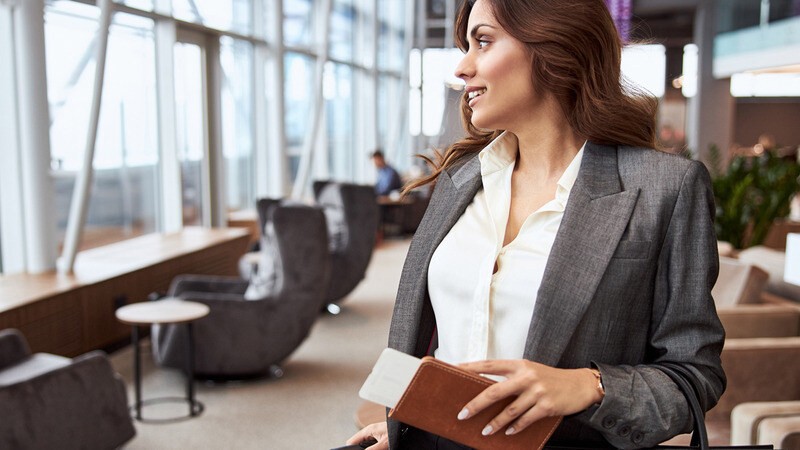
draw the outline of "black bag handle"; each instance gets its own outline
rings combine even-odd
[[[773,445],[720,446],[710,447],[705,422],[705,409],[702,407],[696,377],[685,367],[679,364],[671,362],[663,362],[653,365],[674,381],[686,399],[693,418],[694,428],[689,448],[684,446],[660,445],[652,449],[691,449],[710,450],[714,449],[721,450],[739,450],[774,449]],[[584,449],[588,447],[579,447],[552,445],[546,445],[545,450],[567,450]]]
[[[676,384],[682,392],[687,401],[691,413],[693,417],[694,425],[690,446],[699,448],[702,450],[709,450],[708,436],[704,420],[705,414],[703,409],[700,405],[697,389],[690,380],[694,380],[694,376],[685,368],[678,364],[668,362],[658,363],[658,368],[671,378]]]

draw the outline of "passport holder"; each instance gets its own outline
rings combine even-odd
[[[490,436],[482,436],[481,432],[485,426],[509,404],[513,401],[515,397],[510,397],[494,404],[479,413],[465,420],[458,420],[457,416],[463,406],[495,381],[486,378],[464,370],[431,357],[425,357],[414,377],[398,403],[389,413],[390,418],[479,450],[541,450],[561,421],[562,417],[550,417],[539,420],[517,434],[506,436],[503,429]]]

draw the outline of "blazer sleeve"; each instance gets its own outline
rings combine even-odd
[[[715,405],[725,389],[726,381],[719,356],[724,342],[724,331],[717,315],[711,292],[718,274],[718,256],[713,225],[714,201],[708,172],[700,162],[693,161],[685,173],[674,206],[658,260],[646,360],[640,365],[609,365],[593,362],[601,373],[606,395],[601,403],[580,414],[579,419],[600,432],[611,444],[620,448],[637,448],[653,446],[678,434],[688,432],[692,427],[692,418],[686,400],[673,381],[657,367],[659,362],[669,361],[680,364],[690,370],[700,391],[700,402],[707,410]]]

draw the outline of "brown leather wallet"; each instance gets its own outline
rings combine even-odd
[[[561,421],[562,417],[549,417],[538,421],[514,435],[505,435],[503,429],[490,436],[482,436],[481,432],[491,419],[498,415],[515,398],[511,397],[495,403],[478,414],[464,420],[458,420],[457,415],[467,403],[495,381],[464,370],[431,357],[425,356],[414,377],[396,406],[389,413],[390,418],[479,450],[541,450]]]

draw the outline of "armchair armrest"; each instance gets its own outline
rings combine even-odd
[[[23,335],[17,329],[8,329],[0,331],[0,369],[8,367],[19,362],[31,354],[30,349]]]
[[[247,288],[248,282],[237,277],[198,275],[181,275],[176,277],[172,282],[169,291],[169,296],[181,297],[183,292],[223,293],[243,295]]]
[[[722,365],[727,377],[727,387],[719,402],[707,415],[707,420],[727,420],[734,406],[744,402],[766,401],[800,400],[800,384],[797,383],[796,374],[800,372],[800,337],[727,339],[721,355]]]
[[[251,315],[254,307],[268,309],[274,305],[278,299],[277,297],[267,297],[257,300],[246,300],[241,294],[186,291],[181,293],[178,298],[188,301],[193,301],[205,304],[211,309],[210,315],[217,316],[218,314],[241,313],[247,315]],[[218,317],[214,320],[220,319]]]
[[[776,305],[781,305],[793,308],[800,311],[800,303],[796,302],[784,297],[775,294],[767,291],[762,291],[760,295],[760,300],[762,303]]]

